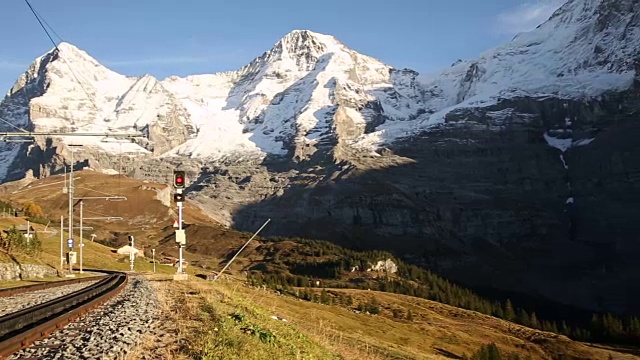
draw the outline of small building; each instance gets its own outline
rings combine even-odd
[[[131,253],[133,253],[135,257],[144,257],[144,256],[143,252],[135,248],[128,245],[127,245],[117,249],[117,253],[122,255],[126,255],[130,256]]]
[[[21,224],[15,226],[17,231],[26,237],[29,233],[29,237],[33,237],[34,232],[35,234],[35,230],[31,225],[27,225]],[[9,233],[10,229],[7,229],[3,230],[4,233],[7,234]]]

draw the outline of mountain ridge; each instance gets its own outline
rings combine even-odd
[[[456,62],[452,67],[426,77],[410,69],[396,69],[373,58],[350,49],[335,37],[306,30],[293,30],[276,42],[273,47],[236,71],[159,79],[147,74],[139,77],[124,76],[108,69],[84,51],[66,42],[36,60],[7,93],[10,98],[26,81],[44,81],[40,96],[27,95],[33,127],[47,129],[59,128],[83,131],[148,129],[156,121],[155,127],[181,134],[171,142],[159,131],[152,141],[140,140],[134,144],[118,145],[124,153],[169,157],[177,156],[213,160],[231,156],[261,159],[269,155],[294,157],[303,160],[316,151],[319,143],[340,144],[365,153],[375,151],[402,137],[413,136],[445,121],[445,115],[461,108],[486,107],[505,99],[521,96],[553,96],[563,98],[593,97],[610,90],[622,90],[631,86],[635,72],[628,57],[640,49],[635,36],[640,34],[637,3],[627,0],[592,0],[585,2],[571,0],[562,6],[545,22],[532,31],[516,35],[509,43],[484,52],[477,60]],[[342,107],[340,119],[349,123],[347,136],[334,134],[337,128],[335,116],[338,107]],[[91,145],[113,154],[113,147],[90,141]],[[144,78],[153,83],[151,89],[140,85]],[[30,123],[24,119],[15,125],[26,126]],[[609,69],[602,65],[602,59],[609,60]],[[591,49],[577,53],[576,48]]]

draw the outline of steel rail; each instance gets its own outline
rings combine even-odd
[[[117,272],[109,272],[110,274],[94,284],[75,292],[29,308],[0,317],[0,359],[3,359],[45,337],[61,328],[119,294],[127,284],[128,278],[125,273]]]
[[[92,276],[74,279],[45,282],[36,284],[13,287],[0,289],[0,297],[7,297],[19,294],[35,291],[54,288],[62,286],[85,282],[94,281],[103,277],[107,275],[95,275],[97,276]]]

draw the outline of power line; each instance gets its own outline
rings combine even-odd
[[[38,22],[42,28],[45,32],[48,37],[51,41],[56,49],[56,50],[60,51],[55,42],[42,22],[37,14],[35,10],[29,2],[30,1],[26,0],[25,1],[27,5],[30,9]]]
[[[60,41],[63,41],[62,37],[59,35],[57,33],[49,23],[48,25],[48,23],[36,10],[32,8],[32,9],[35,13],[49,29]]]
[[[46,24],[46,20],[40,16],[29,2],[28,0],[24,0],[30,9],[36,19],[52,43],[57,52],[60,54],[61,52],[59,48],[47,29],[43,23],[43,20]],[[73,70],[64,57],[60,56],[60,59],[64,62],[75,79],[97,112],[99,112],[99,108],[95,102],[91,97],[88,92],[82,84],[78,77]],[[48,23],[47,24],[52,31],[60,40],[62,42],[63,40],[53,29]]]

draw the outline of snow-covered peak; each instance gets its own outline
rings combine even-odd
[[[541,46],[546,51],[559,53],[564,56],[564,60],[569,60],[562,68],[565,72],[574,73],[584,70],[597,70],[604,69],[618,73],[629,71],[633,63],[633,57],[638,55],[640,32],[640,2],[633,0],[571,0],[558,9],[549,19],[535,30],[517,35],[508,47],[512,49],[516,48],[533,47]],[[559,73],[561,77],[567,74]]]
[[[65,127],[84,131],[142,129],[156,135],[151,140],[154,154],[212,159],[251,153],[289,155],[299,159],[308,158],[316,151],[330,149],[337,144],[371,148],[386,144],[401,136],[408,136],[441,121],[454,108],[488,105],[506,97],[538,95],[579,98],[628,87],[633,80],[633,70],[630,65],[640,50],[640,2],[632,0],[571,0],[555,12],[549,20],[531,32],[520,34],[507,44],[485,52],[474,61],[459,61],[446,70],[418,82],[416,71],[395,69],[375,59],[352,50],[332,36],[305,30],[293,30],[277,41],[273,47],[237,71],[169,78],[159,81],[149,75],[133,78],[118,74],[101,65],[85,52],[67,43],[37,59],[19,82],[39,90],[22,96],[24,108],[19,124],[51,129]],[[179,134],[174,141],[167,141],[164,135]]]
[[[640,2],[633,0],[570,0],[562,6],[545,22],[532,31],[519,34],[509,43],[482,53],[476,60],[457,62],[450,68],[422,79],[426,87],[433,96],[429,102],[429,108],[440,113],[429,119],[430,123],[441,121],[443,115],[453,107],[476,106],[493,103],[499,98],[528,95],[533,96],[550,95],[562,97],[581,98],[596,96],[606,91],[627,89],[632,83],[634,76],[633,61],[640,53]]]
[[[97,81],[120,80],[126,77],[111,70],[101,64],[86,52],[69,43],[61,42],[57,47],[52,49],[45,56],[52,54],[53,58],[51,62],[47,64],[49,73],[53,74],[68,81],[74,81],[80,85],[89,85]]]
[[[286,35],[274,45],[272,49],[265,54],[269,61],[280,60],[290,60],[295,63],[300,70],[305,71],[311,71],[319,58],[327,53],[339,51],[346,49],[343,44],[332,36],[317,33],[307,30],[294,30]]]

